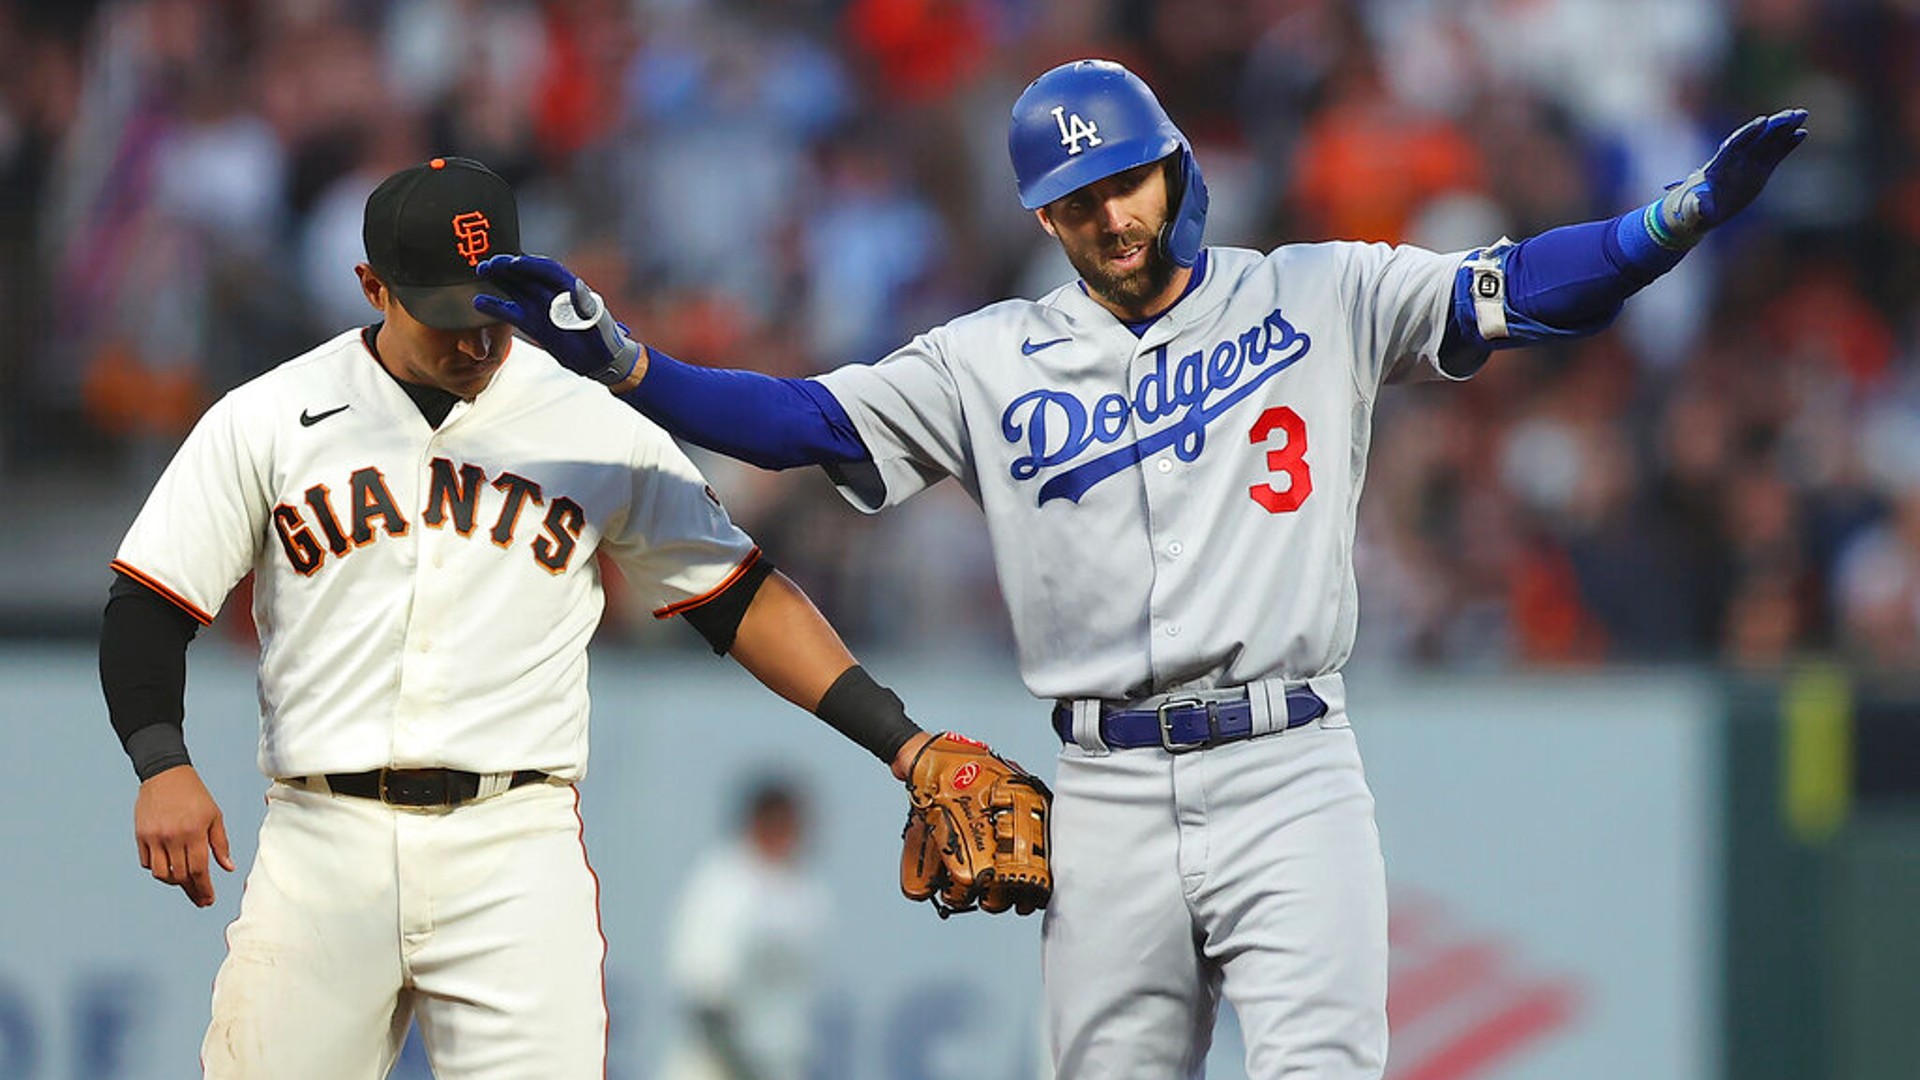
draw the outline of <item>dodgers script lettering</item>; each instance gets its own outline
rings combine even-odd
[[[1205,447],[1207,425],[1309,352],[1311,337],[1295,328],[1277,309],[1238,336],[1186,354],[1169,364],[1166,344],[1156,350],[1154,369],[1138,379],[1130,395],[1112,392],[1088,403],[1069,392],[1043,388],[1020,395],[1002,413],[1002,432],[1007,441],[1027,449],[1008,469],[1016,481],[1032,480],[1044,470],[1064,465],[1039,487],[1039,505],[1060,497],[1076,502],[1095,484],[1170,446],[1181,460],[1194,461]],[[1176,418],[1131,443],[1088,457],[1090,452],[1121,439],[1129,431],[1129,418],[1146,427],[1171,416]]]

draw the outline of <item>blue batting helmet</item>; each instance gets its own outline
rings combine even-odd
[[[1191,266],[1199,254],[1208,200],[1205,185],[1187,139],[1173,123],[1147,84],[1117,62],[1083,59],[1056,67],[1033,81],[1013,105],[1008,142],[1022,205],[1029,210],[1037,209],[1077,189],[1126,170],[1179,153],[1176,201],[1160,242],[1170,258],[1180,266]]]

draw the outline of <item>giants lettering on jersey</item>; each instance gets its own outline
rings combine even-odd
[[[1043,470],[1064,465],[1039,487],[1039,505],[1060,497],[1076,502],[1095,484],[1171,446],[1182,461],[1194,461],[1205,447],[1207,425],[1310,351],[1311,337],[1293,327],[1278,308],[1239,335],[1184,355],[1169,367],[1167,344],[1156,349],[1154,370],[1141,377],[1130,394],[1109,393],[1088,404],[1069,392],[1042,388],[1017,397],[1002,414],[1002,434],[1012,444],[1024,443],[1028,452],[1014,461],[1009,471],[1015,481],[1031,480]],[[1173,415],[1173,420],[1126,445],[1087,456],[1128,433],[1130,416],[1144,428]]]
[[[428,488],[421,518],[428,527],[442,528],[449,524],[462,537],[471,536],[480,520],[483,487],[501,493],[487,536],[497,547],[510,548],[528,505],[546,507],[539,532],[528,548],[534,561],[555,576],[567,570],[587,516],[579,503],[563,495],[545,499],[539,483],[506,471],[489,483],[484,469],[470,464],[456,465],[444,457],[430,461]],[[365,467],[350,474],[345,505],[337,508],[331,488],[317,483],[302,493],[305,509],[283,502],[270,515],[290,567],[303,575],[313,575],[330,556],[341,557],[376,540],[382,534],[393,537],[405,536],[410,526],[377,467]]]

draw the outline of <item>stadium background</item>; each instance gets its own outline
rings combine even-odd
[[[104,720],[89,656],[113,548],[148,486],[200,408],[228,387],[366,317],[351,278],[363,198],[386,172],[439,152],[481,157],[518,185],[529,246],[564,254],[647,339],[678,355],[797,375],[878,357],[911,332],[1000,296],[1037,294],[1069,271],[1015,202],[1003,142],[1007,106],[1031,75],[1074,55],[1111,55],[1145,73],[1190,136],[1214,192],[1209,241],[1257,246],[1342,236],[1453,248],[1623,211],[1699,163],[1739,121],[1793,103],[1811,108],[1813,133],[1754,208],[1635,300],[1612,332],[1572,346],[1502,356],[1469,386],[1406,389],[1384,396],[1357,554],[1364,615],[1351,677],[1401,911],[1396,1010],[1398,1080],[1593,1076],[1904,1078],[1920,1075],[1920,943],[1909,922],[1920,891],[1920,20],[1907,0],[125,0],[14,0],[0,10],[0,705],[5,715],[0,824],[12,887],[0,905],[0,1077],[187,1076],[237,878],[205,914],[143,880],[126,835],[133,785]],[[847,907],[832,1026],[841,1075],[955,1077],[951,1059],[906,1063],[896,1029],[926,1026],[979,978],[970,956],[1033,966],[1034,924],[932,923],[888,893],[894,793],[869,763],[700,652],[695,635],[615,605],[596,648],[597,717],[588,838],[606,879],[619,1076],[647,1076],[665,1007],[651,973],[667,868],[721,831],[727,784],[776,755],[843,786],[819,853]],[[730,508],[924,717],[977,730],[1044,764],[1042,713],[1018,688],[978,515],[950,484],[877,521],[854,515],[814,472],[776,475],[700,456]],[[243,603],[194,646],[189,735],[248,855],[256,797]],[[961,1026],[1005,1051],[1008,1078],[1034,1074],[1031,985]],[[1236,1076],[1228,1029],[1213,1076]]]

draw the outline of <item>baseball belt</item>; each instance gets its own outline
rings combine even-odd
[[[454,807],[473,801],[480,796],[483,774],[447,768],[383,768],[363,772],[326,774],[322,778],[301,777],[288,781],[312,788],[314,779],[324,779],[326,789],[335,794],[377,800],[390,805],[416,808],[431,807]],[[492,794],[549,779],[549,774],[538,770],[520,770],[513,772],[504,788],[497,788]]]
[[[1175,696],[1153,709],[1103,711],[1100,722],[1101,740],[1111,749],[1131,749],[1157,746],[1171,753],[1183,753],[1254,737],[1253,708],[1247,697],[1214,701]],[[1285,693],[1286,719],[1282,731],[1300,727],[1326,714],[1327,703],[1307,686],[1289,688]],[[1053,728],[1064,743],[1074,743],[1073,714],[1070,705],[1060,704],[1052,713]]]

